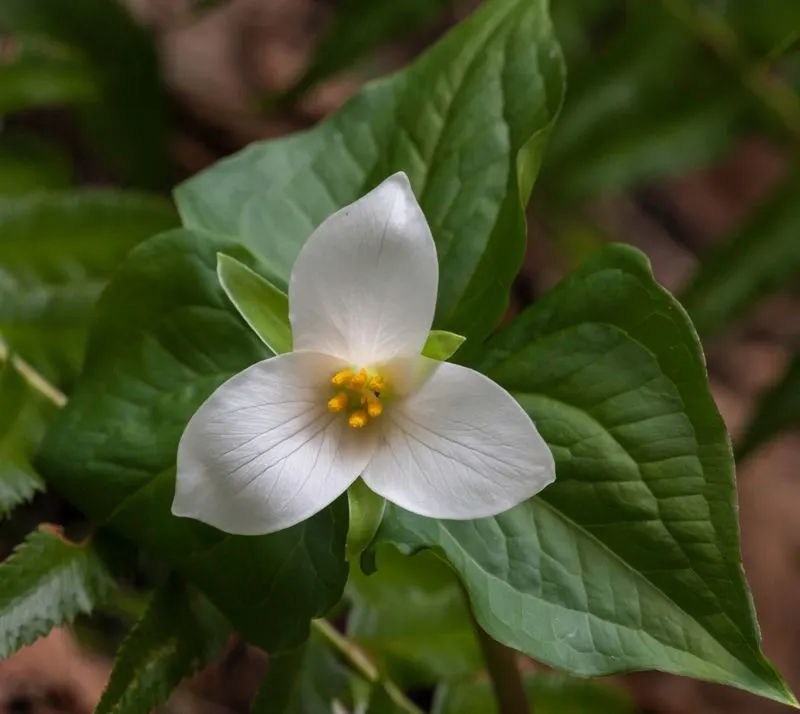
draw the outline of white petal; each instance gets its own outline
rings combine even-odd
[[[289,304],[294,350],[307,350],[335,355],[359,366],[378,364],[400,357],[417,356],[421,351],[433,322],[438,284],[438,266],[435,247],[430,230],[405,174],[396,173],[362,198],[327,218],[309,238],[300,253],[292,271],[289,288]]]
[[[182,437],[178,450],[177,485],[172,513],[197,519],[233,534],[262,534],[281,530],[309,518],[336,499],[359,476],[374,450],[375,434],[370,430],[350,429],[343,414],[331,414],[327,409],[330,376],[343,367],[341,360],[314,353],[289,353],[256,364],[221,385],[193,416]]]
[[[381,438],[375,453],[362,477],[369,487],[393,503],[420,515],[448,519],[470,519],[498,514],[530,498],[554,480],[555,468],[552,454],[531,420],[509,393],[482,374],[454,364],[442,362],[420,390],[404,401],[387,408],[382,417]]]

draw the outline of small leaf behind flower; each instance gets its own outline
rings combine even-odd
[[[432,330],[427,339],[422,351],[422,355],[429,358],[441,361],[445,361],[452,357],[466,340],[466,337],[455,333],[441,330]]]
[[[233,257],[220,253],[217,257],[217,273],[220,283],[226,294],[247,323],[271,351],[277,354],[289,353],[292,348],[292,336],[289,321],[288,297],[269,281]]]

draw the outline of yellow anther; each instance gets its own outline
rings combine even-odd
[[[364,427],[367,423],[369,418],[367,413],[363,410],[359,410],[354,412],[349,416],[348,421],[349,426],[353,428],[360,428]]]
[[[374,418],[380,416],[383,410],[383,406],[379,399],[373,399],[368,401],[367,410],[369,416]]]
[[[358,373],[354,376],[350,378],[349,387],[355,390],[359,390],[364,387],[368,380],[368,374],[365,368],[361,368]]]
[[[369,379],[368,388],[373,392],[379,393],[385,390],[385,382],[384,378],[380,375],[375,375]]]
[[[329,412],[337,413],[346,409],[349,403],[349,397],[345,392],[341,392],[328,401],[327,405]]]
[[[355,374],[352,369],[347,368],[337,373],[332,377],[331,382],[334,386],[349,386],[349,385]]]

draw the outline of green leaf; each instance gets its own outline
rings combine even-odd
[[[8,132],[0,135],[0,198],[18,197],[37,190],[66,188],[72,182],[72,171],[68,156],[56,145],[29,134]]]
[[[525,672],[523,680],[531,707],[531,713],[542,714],[634,714],[635,710],[633,703],[621,689],[607,684],[585,680],[558,674]],[[482,680],[444,685],[437,690],[432,714],[497,714],[497,706],[489,681]]]
[[[218,257],[217,272],[220,283],[226,294],[243,318],[274,355],[292,351],[292,335],[289,320],[288,297],[266,279],[230,256],[221,253]]]
[[[761,654],[756,619],[741,566],[733,462],[728,435],[708,389],[703,355],[696,334],[679,304],[655,282],[643,254],[626,246],[611,246],[597,254],[484,346],[468,350],[460,357],[510,391],[532,418],[555,455],[557,479],[542,494],[497,517],[465,522],[424,519],[390,505],[376,538],[410,550],[431,546],[448,558],[465,582],[478,623],[495,639],[548,664],[578,675],[598,675],[637,669],[655,669],[731,685],[789,704],[795,701],[780,676]]]
[[[754,216],[729,240],[703,259],[690,284],[680,298],[699,332],[704,335],[720,330],[741,316],[759,300],[771,293],[796,282],[800,267],[800,240],[797,235],[800,222],[800,174],[796,174],[759,208]]]
[[[54,627],[70,622],[80,613],[88,613],[107,598],[116,583],[89,542],[77,545],[66,540],[54,526],[40,526],[39,530],[31,534],[0,567],[0,659],[7,658],[22,646],[31,644]]]
[[[47,106],[90,102],[96,99],[98,89],[93,74],[85,62],[67,48],[55,46],[27,38],[8,42],[4,47],[4,56],[0,63],[0,115]]]
[[[378,551],[378,571],[366,576],[353,564],[347,592],[353,605],[348,620],[348,636],[386,668],[393,679],[409,685],[430,685],[440,680],[469,675],[481,668],[481,657],[463,592],[452,570],[431,553],[421,553],[412,557],[403,556],[393,548],[384,547]]]
[[[177,187],[176,199],[186,228],[237,238],[263,258],[270,271],[267,277],[279,288],[285,290],[293,263],[308,235],[332,212],[362,196],[391,173],[404,169],[425,212],[437,244],[440,266],[438,305],[434,328],[451,330],[477,341],[489,333],[504,313],[511,284],[520,266],[526,242],[523,204],[527,202],[549,130],[560,105],[564,87],[563,64],[546,11],[546,0],[489,0],[406,70],[367,86],[337,114],[310,131],[282,139],[254,144]]]
[[[0,331],[8,343],[51,380],[62,383],[74,377],[80,364],[89,316],[97,297],[112,273],[133,246],[154,233],[176,225],[176,214],[168,202],[156,196],[108,190],[40,194],[0,203]]]
[[[786,372],[778,381],[759,398],[753,417],[748,425],[737,449],[737,458],[742,459],[750,455],[759,447],[786,430],[800,428],[800,355],[795,355]]]
[[[183,679],[197,672],[217,656],[229,633],[226,621],[202,597],[175,578],[170,578],[155,594],[142,618],[138,621],[119,649],[108,684],[94,714],[142,714],[163,703]]]
[[[30,500],[36,492],[44,490],[44,483],[31,464],[31,459],[48,423],[56,412],[56,407],[32,388],[8,359],[0,368],[0,518],[7,516],[14,508]]]
[[[385,499],[374,492],[359,477],[349,488],[347,492],[349,508],[349,526],[346,547],[348,559],[355,560],[367,547],[373,539],[380,525],[385,509]]]
[[[423,355],[432,359],[444,361],[452,357],[462,344],[465,342],[466,338],[455,333],[438,330],[432,330],[428,337],[422,351]]]
[[[281,655],[277,658],[270,656],[267,673],[251,708],[251,714],[331,714],[333,700],[345,701],[349,695],[350,678],[344,667],[340,664],[323,639],[316,631],[312,630],[309,641],[296,650]]]
[[[79,53],[90,66],[99,87],[99,100],[92,103],[82,115],[87,138],[124,177],[143,187],[161,188],[169,184],[170,174],[167,149],[168,110],[165,91],[161,79],[153,38],[149,31],[135,22],[123,4],[117,0],[82,0],[78,3],[59,0],[4,0],[0,5],[0,25],[15,35],[32,35],[56,41]]]
[[[333,21],[325,34],[319,42],[308,67],[295,84],[282,99],[287,102],[295,99],[322,80],[354,64],[385,43],[426,27],[443,14],[451,0],[409,0],[399,3],[392,0],[345,0],[337,10]]]
[[[269,355],[261,342],[239,316],[216,279],[217,255],[221,250],[252,266],[246,251],[225,241],[207,239],[181,229],[154,238],[138,247],[123,264],[97,304],[81,380],[44,443],[39,462],[44,479],[96,522],[105,524],[140,547],[156,552],[197,585],[247,639],[271,651],[295,647],[307,637],[310,619],[322,615],[340,599],[347,573],[344,551],[347,528],[346,496],[308,521],[272,535],[258,537],[230,536],[194,520],[170,515],[175,483],[175,458],[181,434],[194,412],[224,380]]]

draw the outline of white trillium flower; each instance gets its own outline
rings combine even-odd
[[[264,534],[284,529],[311,517],[338,498],[360,475],[369,488],[392,503],[419,515],[447,519],[470,519],[498,514],[528,499],[555,479],[554,457],[526,413],[509,393],[478,371],[420,356],[434,317],[438,283],[438,262],[432,234],[404,173],[396,173],[358,201],[330,216],[308,239],[294,265],[288,287],[294,351],[256,363],[220,386],[192,417],[179,444],[173,514],[195,518],[232,534]]]

